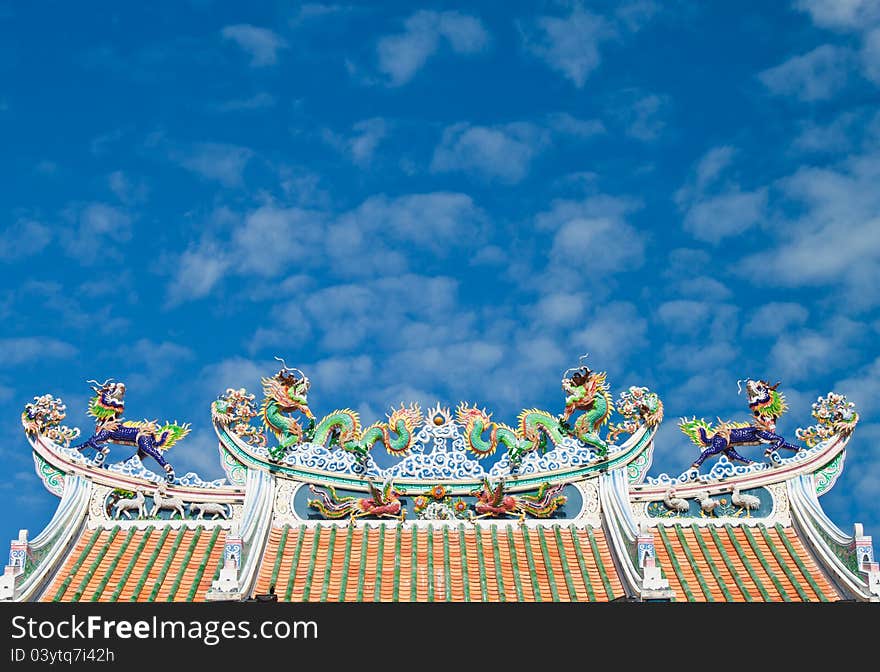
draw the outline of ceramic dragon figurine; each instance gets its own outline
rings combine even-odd
[[[314,429],[315,419],[308,405],[307,394],[310,387],[310,381],[300,369],[288,367],[282,359],[275,357],[282,363],[282,368],[275,376],[262,378],[264,397],[260,410],[263,425],[277,438],[278,445],[269,448],[270,458],[279,459],[288,448],[302,442],[307,433],[311,435]],[[308,421],[308,425],[304,429],[294,413],[301,413]]]
[[[160,426],[156,420],[130,421],[124,419],[126,386],[109,378],[102,383],[92,380],[88,381],[95,395],[90,399],[87,413],[96,419],[95,433],[85,441],[73,447],[81,451],[89,448],[96,450],[95,463],[99,465],[104,462],[109,452],[108,443],[137,447],[137,456],[142,460],[146,455],[152,458],[164,469],[167,482],[172,482],[175,477],[174,469],[170,463],[165,460],[163,453],[185,437],[190,431],[190,423],[167,422]]]
[[[462,402],[457,409],[457,419],[465,428],[465,442],[470,451],[479,457],[492,455],[500,444],[505,447],[512,467],[518,466],[527,453],[538,450],[542,453],[548,451],[548,441],[555,445],[560,443],[568,436],[572,436],[584,444],[594,449],[600,457],[607,453],[608,443],[597,433],[601,426],[607,422],[613,407],[604,372],[593,372],[585,365],[574,371],[570,368],[563,376],[562,385],[567,394],[563,415],[554,416],[545,411],[534,409],[523,410],[518,417],[517,429],[491,420],[491,414],[475,406]],[[582,412],[573,425],[568,422],[577,410]],[[483,438],[483,434],[488,431],[488,438]]]
[[[404,455],[414,444],[414,430],[422,421],[421,409],[415,403],[392,410],[386,422],[379,421],[362,430],[359,414],[351,409],[338,409],[317,421],[309,407],[307,395],[311,382],[300,369],[288,368],[282,359],[282,364],[282,368],[274,377],[262,379],[265,397],[261,408],[262,424],[278,438],[278,445],[269,448],[270,457],[275,460],[280,459],[288,449],[304,442],[330,447],[337,446],[355,455],[359,461],[364,462],[375,444],[380,443],[391,455]],[[301,413],[308,421],[304,428],[293,413]]]
[[[859,420],[859,415],[855,409],[855,404],[847,400],[845,395],[830,392],[824,397],[820,396],[812,406],[812,415],[817,421],[815,425],[805,428],[797,428],[796,433],[797,438],[805,443],[811,448],[835,435],[849,436],[853,432]]]
[[[616,441],[620,434],[625,433],[634,434],[640,427],[645,426],[652,429],[658,427],[663,419],[664,409],[663,404],[658,395],[645,387],[631,386],[628,390],[621,392],[616,407],[618,413],[623,417],[623,421],[619,423],[608,423],[608,441]]]
[[[720,421],[717,427],[702,419],[690,418],[682,418],[679,423],[680,428],[702,452],[692,465],[690,469],[698,469],[707,458],[722,453],[732,460],[749,463],[754,461],[743,456],[736,450],[736,446],[745,446],[766,444],[765,456],[773,459],[778,449],[783,448],[797,452],[802,447],[788,443],[781,435],[775,432],[777,419],[788,409],[784,396],[777,390],[779,383],[772,385],[766,380],[746,379],[745,384],[749,407],[753,416],[753,422],[742,422]]]
[[[66,416],[66,406],[60,398],[56,398],[49,394],[34,397],[34,402],[26,404],[25,409],[21,416],[22,424],[27,433],[42,434],[47,438],[65,447],[69,446],[71,441],[79,437],[81,431],[77,428],[71,428],[61,424]]]

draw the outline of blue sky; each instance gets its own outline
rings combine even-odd
[[[511,423],[522,407],[561,408],[560,373],[588,351],[592,368],[607,370],[614,394],[635,383],[656,389],[667,406],[651,472],[681,473],[696,453],[674,422],[682,415],[745,417],[735,380],[749,376],[781,380],[792,409],[779,425],[788,438],[810,422],[810,403],[830,389],[847,394],[862,413],[842,478],[822,503],[844,530],[857,520],[880,535],[880,382],[880,189],[880,3],[875,0],[701,3],[633,2],[257,4],[198,1],[147,6],[53,2],[0,4],[0,133],[3,149],[0,201],[0,455],[5,465],[0,540],[43,528],[57,502],[39,484],[18,417],[32,396],[50,391],[68,402],[69,422],[88,430],[86,378],[125,380],[129,416],[189,420],[195,431],[168,456],[179,470],[220,477],[208,403],[230,385],[258,392],[259,377],[273,372],[275,354],[310,374],[316,414],[349,405],[370,422],[401,401],[477,401]]]

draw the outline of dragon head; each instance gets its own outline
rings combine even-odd
[[[124,397],[126,389],[125,383],[117,382],[110,378],[101,383],[95,380],[88,380],[87,382],[95,393],[120,402]]]
[[[585,354],[579,357],[578,366],[569,368],[563,373],[562,384],[564,389],[574,387],[591,387],[596,388],[604,383],[606,376],[605,372],[596,372],[583,362],[589,356]]]
[[[465,425],[478,419],[487,424],[491,421],[491,413],[479,408],[475,405],[470,405],[466,402],[461,402],[456,409],[456,418],[459,423]]]
[[[562,383],[562,387],[564,391],[569,392],[577,388],[584,388],[587,393],[585,400],[590,398],[598,391],[608,391],[608,386],[606,380],[607,375],[606,372],[593,371],[585,365],[575,369],[569,369],[563,374]]]
[[[797,438],[812,447],[836,434],[847,436],[853,432],[859,420],[859,415],[855,409],[855,403],[847,401],[845,395],[829,392],[826,397],[819,397],[812,407],[812,416],[817,420],[817,424],[807,428],[797,428],[796,433]]]
[[[774,424],[787,409],[787,405],[784,396],[777,390],[780,382],[771,385],[767,380],[746,379],[745,386],[749,407],[755,418],[762,422]],[[742,381],[737,381],[739,386]]]
[[[276,375],[270,378],[262,378],[262,383],[265,396],[277,402],[280,407],[289,412],[294,411],[300,411],[310,419],[314,417],[309,408],[307,394],[310,387],[310,380],[300,369],[287,366],[283,359],[276,357],[275,359],[281,362],[282,367]]]
[[[820,405],[814,416],[821,422],[823,422],[832,427],[835,432],[842,433],[851,432],[857,423],[859,418],[858,414],[855,410],[855,405],[851,402],[847,402],[846,396],[831,392],[827,396],[827,401],[824,405]]]
[[[638,396],[638,412],[645,425],[652,427],[656,427],[662,422],[664,410],[663,404],[657,393],[646,391]]]
[[[393,428],[396,428],[398,423],[402,421],[409,432],[411,432],[422,422],[422,413],[418,403],[412,403],[406,408],[402,403],[400,408],[392,408],[392,412],[388,416],[388,425]]]

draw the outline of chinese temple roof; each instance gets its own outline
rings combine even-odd
[[[9,560],[0,583],[0,599],[23,601],[181,601],[244,600],[270,593],[284,601],[606,601],[783,602],[880,601],[880,575],[871,540],[857,523],[847,534],[826,517],[819,500],[838,479],[859,416],[844,396],[831,392],[813,405],[814,424],[797,430],[795,440],[775,433],[776,421],[786,408],[783,394],[766,381],[746,380],[750,419],[712,423],[695,418],[678,421],[685,439],[695,443],[694,461],[678,475],[649,475],[656,432],[664,418],[660,397],[644,387],[630,387],[613,400],[605,375],[582,366],[564,373],[561,414],[527,408],[508,426],[477,406],[463,403],[453,411],[440,405],[423,412],[416,403],[392,408],[386,420],[364,428],[357,413],[346,408],[317,419],[308,406],[309,380],[302,371],[285,366],[263,382],[262,404],[244,389],[228,389],[210,406],[225,478],[208,481],[193,473],[178,475],[172,466],[175,450],[185,450],[189,423],[125,420],[125,385],[112,381],[94,385],[88,413],[97,421],[90,437],[64,425],[65,406],[51,394],[34,398],[21,416],[38,475],[60,504],[44,530],[31,539],[26,530],[11,544]],[[107,464],[108,444],[131,445],[136,455],[123,463]],[[380,449],[393,455],[380,466],[373,457]]]

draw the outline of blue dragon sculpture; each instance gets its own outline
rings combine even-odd
[[[95,394],[89,401],[88,414],[96,419],[95,433],[85,441],[72,447],[82,451],[93,448],[96,452],[94,463],[102,466],[109,452],[109,443],[136,447],[139,460],[149,455],[165,470],[165,477],[168,482],[173,482],[175,475],[172,465],[164,458],[163,453],[191,432],[189,423],[180,424],[176,422],[159,425],[156,420],[130,421],[123,418],[125,407],[124,397],[126,389],[124,383],[109,379],[100,384],[94,380],[87,381]]]
[[[690,469],[698,469],[707,458],[722,453],[732,460],[748,463],[755,462],[741,455],[734,447],[767,444],[765,455],[775,463],[779,460],[776,451],[782,448],[797,452],[803,448],[787,442],[782,436],[775,432],[777,419],[788,409],[784,396],[777,390],[779,383],[772,385],[767,381],[747,379],[745,385],[749,407],[754,418],[753,422],[742,422],[720,421],[717,427],[702,419],[690,418],[680,418],[679,427],[702,451]]]

